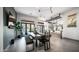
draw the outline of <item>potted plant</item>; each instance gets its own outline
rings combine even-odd
[[[22,35],[22,23],[18,21],[16,22],[15,23],[15,24],[16,36],[19,35]],[[19,33],[20,34],[18,34],[18,33]]]

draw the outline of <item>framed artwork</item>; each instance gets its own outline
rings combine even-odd
[[[74,14],[68,15],[68,23],[67,27],[76,27],[77,26],[76,23],[77,22],[76,18],[77,14],[75,12]]]

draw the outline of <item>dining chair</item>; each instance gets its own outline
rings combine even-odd
[[[27,52],[29,52],[34,50],[34,41],[33,41],[33,37],[31,35],[28,35],[28,38],[26,37],[26,45],[27,47],[26,47]],[[32,49],[29,49],[29,46],[32,45],[33,48]],[[31,48],[31,47],[30,48]],[[29,50],[28,49],[29,49]]]
[[[42,41],[43,47],[44,45],[44,50],[48,50],[50,47],[50,35],[49,34],[45,34],[44,36],[43,34],[39,40],[41,43]]]

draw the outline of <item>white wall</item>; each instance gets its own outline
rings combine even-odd
[[[74,11],[77,13],[77,19],[76,17],[77,23],[77,27],[67,27],[67,17],[69,13],[70,12],[71,12],[71,10],[69,11],[68,11],[61,16],[64,18],[61,18],[65,21],[64,22],[63,28],[62,37],[69,38],[77,40],[79,40],[79,8],[73,8],[75,9],[71,9]]]
[[[3,9],[4,8],[0,7],[0,51],[3,51]]]
[[[42,22],[41,20],[40,20],[36,17],[31,16],[22,14],[21,13],[17,13],[17,21],[23,20],[34,21],[35,25],[35,27],[39,24],[37,22],[41,21]]]
[[[9,44],[10,41],[15,38],[16,35],[15,30],[16,29],[12,29],[8,28],[8,23],[7,25],[8,18],[9,17],[7,17],[9,12],[11,12],[13,16],[17,17],[16,16],[16,13],[14,9],[11,7],[4,7],[3,10],[3,25],[4,23],[3,28],[3,49],[7,49],[6,48]]]
[[[4,46],[3,44],[5,50],[9,44],[10,41],[15,38],[15,33],[14,29],[10,29],[6,26],[4,26],[4,30],[3,28],[4,32],[3,33],[4,37],[3,35],[4,42]]]
[[[17,13],[17,20],[19,21],[20,20],[24,20],[35,21],[37,20],[36,17],[25,15],[26,14]]]

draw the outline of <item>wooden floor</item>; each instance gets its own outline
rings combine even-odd
[[[50,42],[51,48],[48,50],[46,52],[79,52],[79,41],[74,40],[70,39],[61,39],[59,34],[53,33],[52,34],[52,35],[50,39]],[[37,52],[45,52],[44,50],[43,47],[39,50],[38,48]],[[34,50],[34,52],[35,52],[35,51]]]
[[[52,35],[50,39],[50,44],[51,48],[49,50],[45,51],[44,51],[44,47],[37,48],[35,47],[34,51],[30,51],[32,52],[79,52],[79,41],[74,40],[70,39],[60,39],[60,35],[55,33],[52,33]],[[6,50],[6,51],[11,52],[25,52],[26,50],[26,42],[24,38],[18,40],[16,40],[15,44],[13,46],[9,46]],[[28,46],[31,47],[33,46]]]

